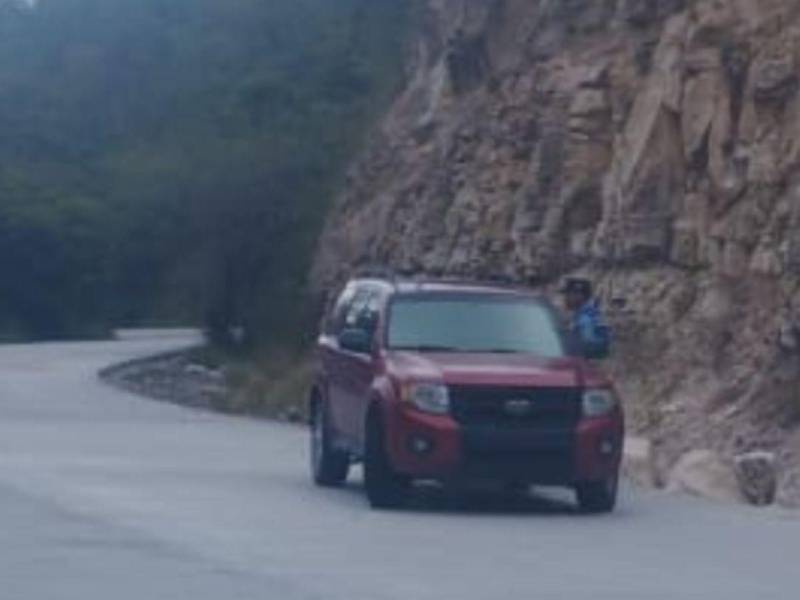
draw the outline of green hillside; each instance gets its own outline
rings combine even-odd
[[[308,305],[302,292],[311,250],[345,164],[401,79],[406,5],[404,0],[40,0],[33,10],[9,0],[0,0],[0,339],[29,339],[101,335],[113,325],[164,322],[207,323],[221,332],[227,324],[244,325],[253,344],[294,335]]]

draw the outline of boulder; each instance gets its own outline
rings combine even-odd
[[[624,449],[623,462],[623,471],[627,478],[637,484],[647,487],[656,487],[657,481],[652,443],[649,439],[641,437],[631,437],[626,438]]]
[[[683,455],[672,469],[667,478],[667,490],[673,492],[682,492],[718,501],[741,503],[744,499],[739,485],[734,467],[725,462],[719,455],[710,450],[692,450]]]
[[[800,469],[797,469],[784,473],[781,479],[777,494],[776,500],[778,504],[785,508],[792,509],[800,509]]]
[[[209,369],[206,374],[207,377],[210,382],[219,384],[224,385],[226,377],[224,371],[221,369]]]
[[[208,369],[202,365],[193,363],[189,363],[184,367],[184,371],[186,375],[195,376],[204,376],[208,374]]]
[[[749,503],[758,506],[772,505],[775,501],[777,489],[777,478],[776,457],[774,453],[761,451],[756,451],[739,455],[735,459],[735,474],[742,494]]]

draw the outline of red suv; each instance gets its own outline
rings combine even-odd
[[[324,486],[342,485],[352,464],[363,461],[365,490],[373,508],[399,507],[414,480],[442,481],[489,480],[517,486],[532,484],[574,487],[580,508],[587,512],[610,512],[615,507],[624,434],[624,415],[611,381],[577,351],[550,302],[528,291],[487,284],[364,278],[349,282],[328,316],[318,343],[319,367],[310,397],[312,470],[315,483]]]

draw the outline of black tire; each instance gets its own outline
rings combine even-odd
[[[382,423],[378,417],[371,415],[367,422],[367,430],[365,434],[364,471],[364,484],[367,497],[372,509],[392,509],[401,507],[407,499],[410,481],[394,472],[390,464],[384,441],[384,433]]]
[[[580,484],[576,486],[576,493],[579,507],[581,511],[586,514],[600,514],[612,512],[615,508],[618,496],[619,480],[619,476],[615,475],[606,480],[597,482],[588,482]]]
[[[327,414],[324,403],[318,400],[312,403],[310,428],[311,426],[311,468],[314,482],[318,485],[324,487],[339,487],[346,481],[350,466],[350,458],[349,454],[333,447],[330,432]]]

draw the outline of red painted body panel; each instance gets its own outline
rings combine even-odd
[[[436,353],[423,354],[406,352],[388,352],[385,359],[389,371],[399,380],[440,382],[451,385],[467,385],[521,387],[580,387],[583,374],[580,361],[573,359],[543,359],[528,355],[516,355]]]
[[[611,416],[594,419],[585,419],[579,424],[576,443],[576,464],[575,481],[601,481],[617,473],[620,467],[624,442],[625,428],[623,416],[621,410],[617,410]],[[600,445],[607,440],[613,444],[613,453],[605,455],[600,452]]]
[[[462,456],[460,431],[457,423],[448,416],[437,416],[424,414],[399,402],[393,404],[387,413],[387,427],[390,459],[395,469],[402,474],[425,478],[444,478],[456,472],[459,468]],[[408,441],[412,435],[422,435],[432,440],[434,444],[432,452],[424,456],[415,455],[409,448]]]

